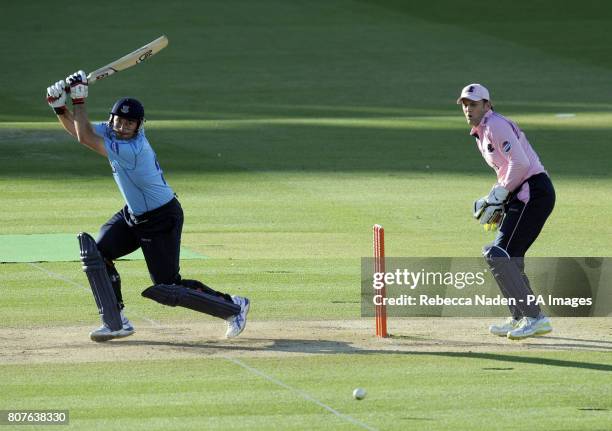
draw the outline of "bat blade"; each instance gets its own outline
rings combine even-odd
[[[93,84],[98,81],[108,77],[113,74],[136,65],[148,59],[160,51],[168,45],[168,39],[164,34],[162,36],[126,55],[88,74],[87,78],[89,84]]]

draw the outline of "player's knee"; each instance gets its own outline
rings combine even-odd
[[[112,263],[112,259],[107,256],[111,256],[111,250],[109,246],[104,244],[106,243],[105,242],[98,239],[96,242],[96,246],[102,257],[105,261],[105,262],[108,261]]]
[[[180,281],[180,284],[188,288],[197,290],[201,291],[205,291],[206,287],[203,283],[197,280],[187,279],[182,278]]]
[[[121,282],[121,279],[119,274],[112,260],[106,259],[104,259],[106,267],[106,269],[110,279],[113,286],[118,285],[120,286]]]
[[[510,259],[510,256],[507,251],[503,248],[499,246],[494,244],[490,244],[483,248],[483,255],[486,261],[491,265],[497,259],[503,258]]]
[[[181,284],[182,282],[180,275],[159,274],[155,274],[151,273],[151,279],[154,284],[166,285],[170,285]]]

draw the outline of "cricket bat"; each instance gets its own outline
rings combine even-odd
[[[138,64],[146,60],[160,51],[168,45],[168,38],[164,35],[126,55],[88,74],[87,78],[90,85],[113,74],[122,71]]]
[[[143,62],[160,51],[168,45],[168,39],[164,34],[158,38],[147,44],[124,56],[86,75],[89,85],[93,84],[100,80],[107,78],[113,74],[127,69]]]

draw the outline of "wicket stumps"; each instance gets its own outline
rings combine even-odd
[[[374,271],[380,273],[385,273],[385,268],[384,236],[384,228],[378,224],[373,225],[374,266]],[[375,305],[376,331],[376,336],[381,338],[388,337],[387,328],[387,318],[386,307],[383,303],[382,305]],[[377,292],[375,290],[375,294],[379,294],[382,298],[386,298],[386,290],[384,286]]]

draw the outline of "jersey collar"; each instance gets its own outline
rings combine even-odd
[[[483,126],[487,123],[489,119],[493,114],[494,111],[491,108],[490,110],[486,112],[478,126],[472,127],[470,131],[470,135],[476,137],[478,137],[482,135],[481,131],[482,131]]]

